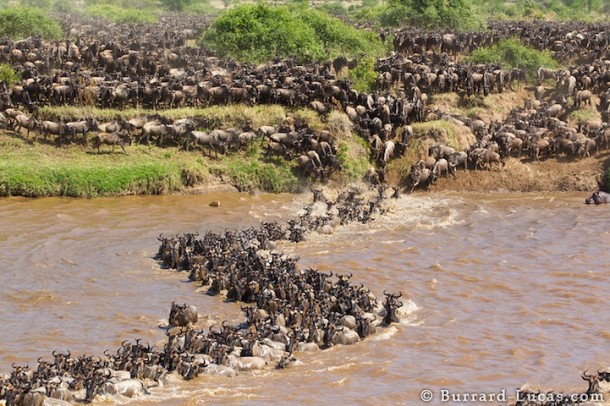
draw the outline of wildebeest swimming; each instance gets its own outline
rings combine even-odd
[[[586,204],[594,204],[596,205],[610,203],[610,193],[609,193],[602,191],[596,191],[588,198],[585,201]]]
[[[162,237],[157,257],[163,267],[189,272],[189,278],[206,286],[208,295],[226,295],[226,301],[240,301],[246,319],[237,325],[223,322],[204,329],[197,326],[198,311],[193,305],[172,303],[165,340],[157,347],[137,340],[125,340],[116,351],[105,351],[103,356],[74,356],[70,352],[53,351],[51,360],[40,357],[36,368],[14,364],[12,372],[0,378],[0,397],[9,405],[40,405],[46,400],[89,403],[100,394],[118,394],[130,397],[143,396],[169,373],[174,373],[188,380],[203,374],[233,376],[241,372],[275,365],[280,370],[296,363],[296,353],[316,351],[338,345],[354,344],[375,333],[377,329],[389,324],[399,322],[402,293],[384,292],[385,298],[382,304],[365,286],[352,284],[353,273],[322,273],[310,268],[302,270],[297,268],[299,257],[273,250],[273,242],[279,240],[302,242],[308,232],[354,221],[368,223],[383,213],[384,189],[363,193],[356,189],[347,189],[332,201],[319,190],[314,191],[314,202],[306,207],[303,214],[283,225],[276,222],[263,222],[261,226],[216,234],[208,232],[203,235],[189,234],[168,238]]]

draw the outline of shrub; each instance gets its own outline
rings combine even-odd
[[[153,23],[157,22],[157,16],[151,11],[139,9],[131,9],[109,4],[99,4],[95,5],[87,6],[86,10],[86,14],[93,17],[97,17],[117,23]]]
[[[342,2],[336,1],[326,2],[316,7],[332,16],[339,17],[346,16],[347,10]]]
[[[13,69],[10,65],[6,64],[0,64],[0,81],[3,81],[9,88],[14,84],[20,82],[21,78],[20,74]]]
[[[19,39],[31,36],[38,35],[48,39],[59,39],[62,35],[62,31],[60,26],[57,21],[47,16],[43,10],[26,7],[12,7],[4,10],[0,11],[0,37],[9,37],[15,39]]]
[[[381,49],[380,41],[374,34],[353,28],[321,11],[301,7],[271,6],[260,3],[255,5],[241,5],[223,13],[201,37],[199,42],[216,50],[221,55],[244,61],[258,63],[272,59],[293,57],[299,62],[309,62],[335,57],[339,55],[352,56]]]
[[[441,29],[475,30],[483,28],[484,22],[475,12],[471,0],[388,0],[388,7],[381,17],[383,25],[402,26],[406,23],[430,29],[436,28]]]
[[[372,91],[375,85],[378,74],[375,70],[375,58],[371,57],[365,57],[358,61],[358,65],[349,71],[349,79],[351,80],[353,88],[359,91],[363,91],[368,92]]]
[[[505,39],[490,47],[478,49],[469,57],[470,61],[477,63],[501,64],[504,68],[513,68],[524,69],[530,79],[536,77],[537,71],[540,67],[555,68],[560,66],[552,57],[549,51],[539,51],[525,45],[517,39]]]

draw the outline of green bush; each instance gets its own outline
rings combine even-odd
[[[368,92],[372,91],[375,85],[378,74],[374,69],[376,61],[374,57],[367,57],[359,60],[357,66],[349,71],[349,79],[351,80],[353,88],[361,92],[363,91]]]
[[[539,51],[525,45],[516,39],[505,39],[492,46],[475,50],[469,59],[471,62],[478,63],[500,64],[505,68],[516,68],[525,70],[529,79],[535,78],[539,67],[558,68],[559,64],[552,57],[550,51]]]
[[[378,6],[380,5],[372,7],[350,7],[349,17],[351,21],[357,22],[368,23],[373,25],[377,27],[382,25],[387,26],[391,25],[386,22],[385,20],[388,13],[388,6]]]
[[[10,65],[6,64],[0,64],[0,81],[2,81],[9,87],[16,83],[18,83],[21,79],[21,75],[13,69]]]
[[[377,36],[371,33],[353,28],[321,11],[302,7],[271,6],[260,3],[256,5],[241,5],[223,13],[200,38],[200,43],[216,50],[219,54],[240,60],[258,63],[272,59],[293,57],[299,62],[308,62],[321,60],[343,55],[350,57],[365,53],[369,54],[381,51],[381,44]]]
[[[60,26],[56,20],[47,16],[43,10],[27,7],[20,7],[11,7],[4,10],[0,11],[0,37],[9,37],[15,39],[19,39],[37,35],[47,39],[58,39],[62,37],[62,31]]]
[[[86,14],[93,17],[97,17],[117,23],[157,23],[157,18],[154,12],[148,10],[124,8],[117,5],[105,4],[99,4],[97,5],[91,5],[86,7]]]
[[[404,26],[406,23],[429,29],[478,30],[484,27],[484,22],[481,16],[478,16],[470,0],[388,0],[388,6],[385,12],[381,17],[382,24],[388,26]]]
[[[347,10],[342,2],[336,1],[332,1],[330,2],[326,2],[316,7],[332,16],[338,17],[342,17],[347,15]]]

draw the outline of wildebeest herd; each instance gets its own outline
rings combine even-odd
[[[91,402],[97,394],[118,394],[130,397],[143,395],[168,373],[175,373],[188,380],[203,374],[233,376],[239,372],[268,367],[286,368],[295,362],[297,352],[311,352],[337,345],[351,345],[375,333],[379,327],[399,322],[400,294],[384,292],[385,300],[381,304],[365,286],[351,283],[352,273],[324,273],[311,269],[298,269],[298,256],[284,254],[274,248],[275,242],[282,240],[301,242],[308,231],[328,232],[328,228],[355,221],[367,223],[384,212],[385,187],[366,192],[352,188],[340,193],[335,200],[328,199],[320,190],[314,190],[314,202],[304,208],[304,213],[285,224],[263,222],[260,227],[214,234],[209,232],[200,237],[196,233],[173,237],[161,237],[157,258],[164,267],[189,272],[190,279],[206,287],[209,295],[224,295],[227,301],[240,302],[246,319],[236,325],[225,322],[205,328],[197,327],[198,315],[195,306],[172,304],[168,320],[167,339],[159,348],[128,339],[114,352],[106,351],[103,356],[74,356],[69,352],[53,351],[51,360],[39,358],[37,368],[14,364],[12,373],[0,379],[0,398],[5,400],[7,405],[40,405],[47,399],[69,402]]]
[[[39,115],[42,106],[67,104],[108,108],[142,107],[154,110],[186,106],[203,106],[231,104],[282,104],[290,108],[306,106],[325,116],[332,110],[344,111],[369,146],[378,169],[369,178],[379,184],[391,159],[401,155],[415,135],[411,123],[442,119],[470,129],[478,141],[462,152],[436,142],[427,149],[427,156],[410,167],[410,191],[460,167],[476,169],[502,167],[509,156],[520,157],[526,150],[534,161],[558,155],[586,157],[609,145],[610,82],[608,56],[609,26],[566,23],[492,23],[488,32],[455,34],[407,29],[394,33],[395,54],[379,60],[376,91],[357,92],[341,72],[358,62],[340,58],[332,62],[300,65],[291,60],[273,61],[260,66],[223,59],[191,43],[210,22],[199,17],[163,17],[160,25],[109,26],[65,15],[64,26],[71,39],[52,42],[33,37],[20,41],[3,40],[0,46],[0,61],[9,63],[23,75],[22,84],[0,88],[1,121],[5,128],[55,138],[58,145],[80,141],[88,145],[88,133],[94,133],[92,146],[129,146],[133,141],[164,146],[200,147],[213,156],[242,148],[263,138],[268,153],[296,160],[304,172],[325,179],[332,171],[341,169],[334,138],[326,131],[317,132],[291,117],[280,125],[230,129],[194,116],[171,121],[157,114],[99,123],[94,117],[75,117],[74,121],[64,122]],[[260,227],[214,234],[161,237],[158,259],[165,267],[189,272],[189,278],[207,287],[209,295],[224,294],[228,300],[242,302],[246,320],[239,325],[219,324],[206,330],[196,327],[198,314],[194,306],[172,304],[166,342],[158,348],[129,340],[104,357],[80,356],[54,351],[52,361],[39,359],[37,368],[15,365],[10,376],[2,377],[0,395],[10,405],[37,405],[48,399],[89,402],[99,393],[137,396],[172,371],[189,380],[200,374],[234,375],[237,371],[261,368],[271,363],[282,369],[295,362],[295,351],[314,351],[338,344],[352,344],[374,333],[378,327],[399,321],[400,294],[386,293],[382,304],[363,286],[352,285],[351,273],[337,274],[298,269],[298,258],[274,251],[275,240],[302,241],[307,231],[330,232],[333,226],[351,221],[368,222],[383,212],[384,189],[381,185],[373,198],[351,189],[332,201],[317,191],[304,214],[286,224],[263,223]],[[550,49],[560,60],[573,60],[578,66],[557,70],[539,69],[536,94],[499,123],[448,114],[428,107],[436,93],[457,92],[464,98],[475,98],[512,90],[513,82],[525,80],[525,72],[492,65],[478,65],[456,60],[455,56],[515,35],[537,49]],[[568,114],[593,102],[595,96],[601,101],[597,107],[603,118],[567,125]],[[599,391],[599,383],[610,380],[604,371],[595,375],[582,374],[591,386],[586,393]],[[553,80],[554,90],[541,86]]]
[[[186,18],[164,17],[158,25],[113,26],[64,16],[64,29],[72,35],[64,41],[47,41],[37,38],[15,41],[5,40],[0,47],[0,61],[10,62],[23,76],[22,84],[0,90],[0,100],[4,113],[0,121],[8,129],[33,131],[46,137],[54,135],[58,144],[80,141],[88,145],[87,134],[93,131],[93,146],[99,150],[101,145],[118,146],[123,150],[134,141],[165,146],[198,147],[215,156],[243,148],[252,141],[263,142],[268,153],[295,160],[304,173],[323,180],[342,167],[332,137],[314,132],[305,125],[292,120],[259,128],[225,128],[221,122],[210,122],[199,117],[169,120],[157,114],[99,123],[92,117],[78,117],[67,123],[40,116],[38,108],[48,105],[94,105],[99,107],[163,109],[184,106],[203,106],[233,104],[281,104],[290,108],[308,107],[324,116],[334,109],[345,112],[360,135],[368,141],[377,170],[375,180],[383,181],[388,162],[406,150],[413,135],[411,124],[419,121],[446,120],[471,130],[478,141],[463,151],[453,151],[444,145],[440,154],[432,150],[405,175],[411,188],[426,185],[442,174],[453,173],[459,167],[475,169],[502,165],[511,154],[520,158],[524,151],[535,161],[560,154],[583,158],[608,146],[610,135],[608,127],[608,27],[604,25],[512,22],[490,23],[490,31],[478,33],[441,33],[407,29],[393,33],[394,54],[378,60],[376,90],[370,93],[356,91],[342,73],[359,62],[342,57],[333,61],[299,65],[292,60],[274,61],[258,66],[217,57],[205,48],[193,46],[193,41],[209,23],[207,18],[190,16]],[[532,98],[525,100],[524,107],[512,111],[502,123],[486,123],[475,118],[448,114],[429,106],[436,93],[457,92],[464,98],[475,98],[512,90],[514,82],[525,80],[525,71],[454,60],[456,56],[513,36],[538,49],[550,49],[558,59],[575,61],[576,66],[555,70],[541,68],[538,72],[538,86]],[[585,121],[572,125],[566,123],[570,113],[592,102],[594,96],[599,97],[602,120]],[[555,81],[555,90],[543,87],[550,80]]]

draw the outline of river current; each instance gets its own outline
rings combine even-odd
[[[353,274],[352,282],[363,283],[380,298],[384,289],[403,292],[407,316],[401,322],[354,346],[334,348],[314,354],[298,354],[301,364],[280,372],[272,368],[231,378],[202,376],[189,382],[176,380],[151,390],[152,396],[139,400],[98,398],[98,402],[186,405],[203,404],[420,404],[420,392],[431,389],[437,405],[442,388],[455,393],[513,393],[520,385],[565,391],[587,389],[580,372],[610,366],[610,277],[610,206],[584,206],[584,194],[424,194],[406,195],[390,202],[390,212],[372,223],[341,226],[331,235],[312,234],[300,244],[282,243],[281,249],[301,256],[300,266]],[[50,358],[51,350],[70,351],[74,354],[102,354],[105,349],[115,350],[123,340],[140,338],[153,344],[166,338],[158,325],[166,320],[172,301],[196,305],[204,323],[214,320],[243,320],[238,304],[228,304],[197,291],[185,274],[161,269],[153,258],[158,248],[157,235],[245,227],[274,219],[285,220],[295,215],[312,195],[251,195],[226,193],[195,196],[157,196],[90,199],[0,199],[0,321],[0,371],[9,373],[12,363],[35,365],[38,357]],[[221,202],[219,209],[208,205],[213,199]]]

